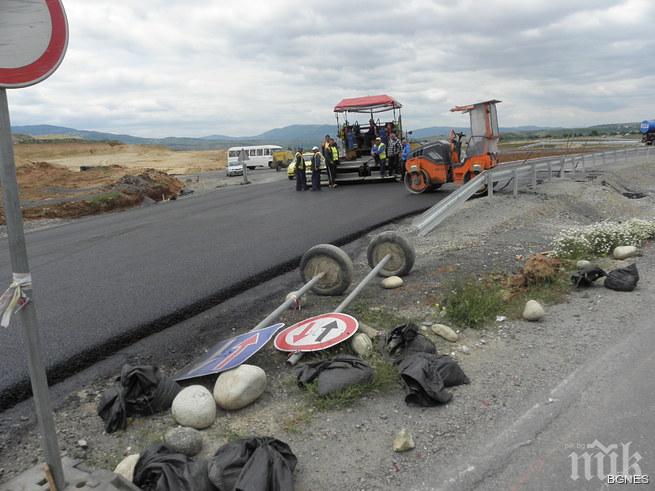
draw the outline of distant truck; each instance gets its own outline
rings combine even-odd
[[[642,143],[649,145],[653,145],[653,142],[655,142],[655,120],[644,120],[640,126],[640,131],[642,134]]]

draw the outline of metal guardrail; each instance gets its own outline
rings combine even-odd
[[[648,161],[651,155],[651,146],[641,147],[627,148],[595,153],[555,156],[503,163],[491,170],[483,172],[450,194],[444,199],[414,219],[412,224],[420,236],[424,236],[428,234],[457,209],[461,204],[486,187],[488,196],[492,196],[494,192],[494,185],[505,180],[513,183],[513,196],[517,197],[520,186],[536,189],[538,182],[538,173],[547,172],[547,180],[551,180],[556,175],[561,178],[567,175],[584,177],[589,169],[622,162],[627,163],[630,159],[643,158]]]

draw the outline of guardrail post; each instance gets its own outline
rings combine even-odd
[[[585,155],[583,154],[582,153],[581,157],[582,173],[583,179],[586,179],[586,175],[585,160]]]
[[[574,181],[576,178],[576,157],[574,156],[571,157],[572,161],[572,177]]]
[[[513,194],[514,198],[518,198],[518,170],[514,168],[513,173]]]
[[[592,166],[595,167],[596,165],[596,154],[594,153],[592,153]]]
[[[489,172],[487,176],[487,191],[488,197],[492,197],[493,195],[493,176],[491,172]]]
[[[624,158],[626,165],[628,162],[628,150],[626,149],[624,149]]]
[[[537,171],[536,164],[533,163],[531,167],[532,173],[532,188],[536,193],[537,179]]]
[[[549,160],[547,164],[548,172],[548,181],[550,182],[552,179],[552,162],[550,161]]]
[[[565,160],[563,156],[561,156],[560,159],[560,173],[559,177],[562,178],[564,178],[565,166]]]

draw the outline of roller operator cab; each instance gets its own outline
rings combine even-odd
[[[452,182],[459,186],[467,182],[481,172],[495,167],[497,160],[499,134],[496,105],[502,101],[491,100],[464,106],[456,106],[450,111],[469,113],[471,136],[465,141],[465,134],[451,131],[448,141],[438,141],[429,143],[420,147],[412,152],[406,162],[405,185],[409,193],[418,194],[430,189],[437,189],[447,182]]]

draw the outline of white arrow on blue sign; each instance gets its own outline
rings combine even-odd
[[[246,361],[263,347],[285,325],[282,323],[278,323],[271,326],[248,332],[220,342],[215,345],[196,363],[176,376],[175,380],[180,381],[223,372],[237,367]]]

